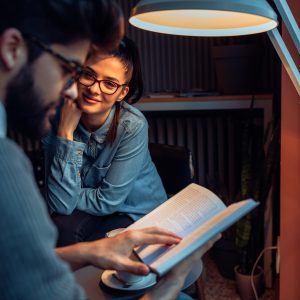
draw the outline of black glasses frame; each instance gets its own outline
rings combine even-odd
[[[84,66],[77,62],[68,59],[55,51],[50,47],[41,42],[39,39],[33,36],[23,33],[23,36],[28,40],[39,47],[39,48],[55,57],[56,58],[61,62],[62,62],[67,69],[73,74],[72,77],[67,82],[65,86],[65,89],[70,87],[71,85],[77,81],[78,81],[78,77],[84,72]]]
[[[120,87],[123,87],[129,85],[127,84],[119,84],[111,80],[104,79],[102,80],[98,80],[93,74],[89,74],[90,77],[93,78],[93,82],[90,84],[86,84],[81,82],[80,79],[80,75],[82,75],[87,73],[89,72],[84,71],[79,75],[78,79],[78,83],[86,87],[90,87],[94,85],[96,83],[98,83],[99,89],[103,94],[111,95],[115,94]],[[101,88],[101,82],[109,82],[115,84],[117,86],[116,90],[112,93],[103,92]]]

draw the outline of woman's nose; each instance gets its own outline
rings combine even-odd
[[[93,94],[100,95],[101,93],[100,86],[98,82],[96,82],[88,88],[91,93]]]

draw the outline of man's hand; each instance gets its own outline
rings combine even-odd
[[[129,230],[112,237],[91,242],[81,243],[56,249],[56,253],[63,259],[69,263],[74,271],[75,270],[86,265],[92,265],[104,269],[111,269],[131,272],[135,274],[146,275],[149,273],[149,267],[140,262],[130,259],[133,249],[138,246],[146,244],[166,244],[168,245],[180,243],[181,238],[169,231],[155,227],[150,227],[145,229],[135,230]]]
[[[166,275],[162,277],[158,284],[150,291],[141,298],[141,300],[153,300],[158,299],[169,300],[176,299],[176,297],[183,287],[186,278],[191,271],[196,262],[200,260],[202,256],[206,253],[221,236],[219,233],[218,235],[213,238],[209,241],[203,246],[169,271]]]
[[[80,120],[82,112],[77,106],[77,104],[76,100],[75,100],[68,98],[64,99],[64,104],[61,110],[60,115],[60,120],[57,135],[61,137],[65,138],[69,140],[73,140],[73,134]]]
[[[169,231],[155,227],[152,227],[139,230],[128,230],[113,237],[89,243],[89,247],[88,251],[89,255],[89,263],[96,266],[99,266],[104,269],[112,269],[122,271],[126,271],[137,274],[144,275],[149,274],[149,268],[141,262],[130,259],[133,249],[138,246],[148,244],[176,244],[180,242],[181,238]]]

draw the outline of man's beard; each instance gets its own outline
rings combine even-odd
[[[8,127],[28,137],[36,139],[40,138],[46,134],[50,130],[49,120],[47,120],[46,115],[50,107],[53,107],[53,103],[45,107],[43,104],[43,100],[34,89],[32,66],[26,65],[11,81],[7,88],[6,97],[5,101],[8,120]]]

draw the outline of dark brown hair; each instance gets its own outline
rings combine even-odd
[[[139,53],[136,44],[132,40],[125,36],[120,43],[119,47],[110,53],[114,57],[119,58],[128,74],[128,84],[129,90],[128,94],[124,97],[123,101],[125,101],[130,104],[136,103],[141,97],[143,93],[143,83],[141,67]],[[120,113],[122,105],[122,102],[115,102],[115,113],[111,124],[107,134],[105,142],[108,144],[112,145],[115,140],[119,123]]]

